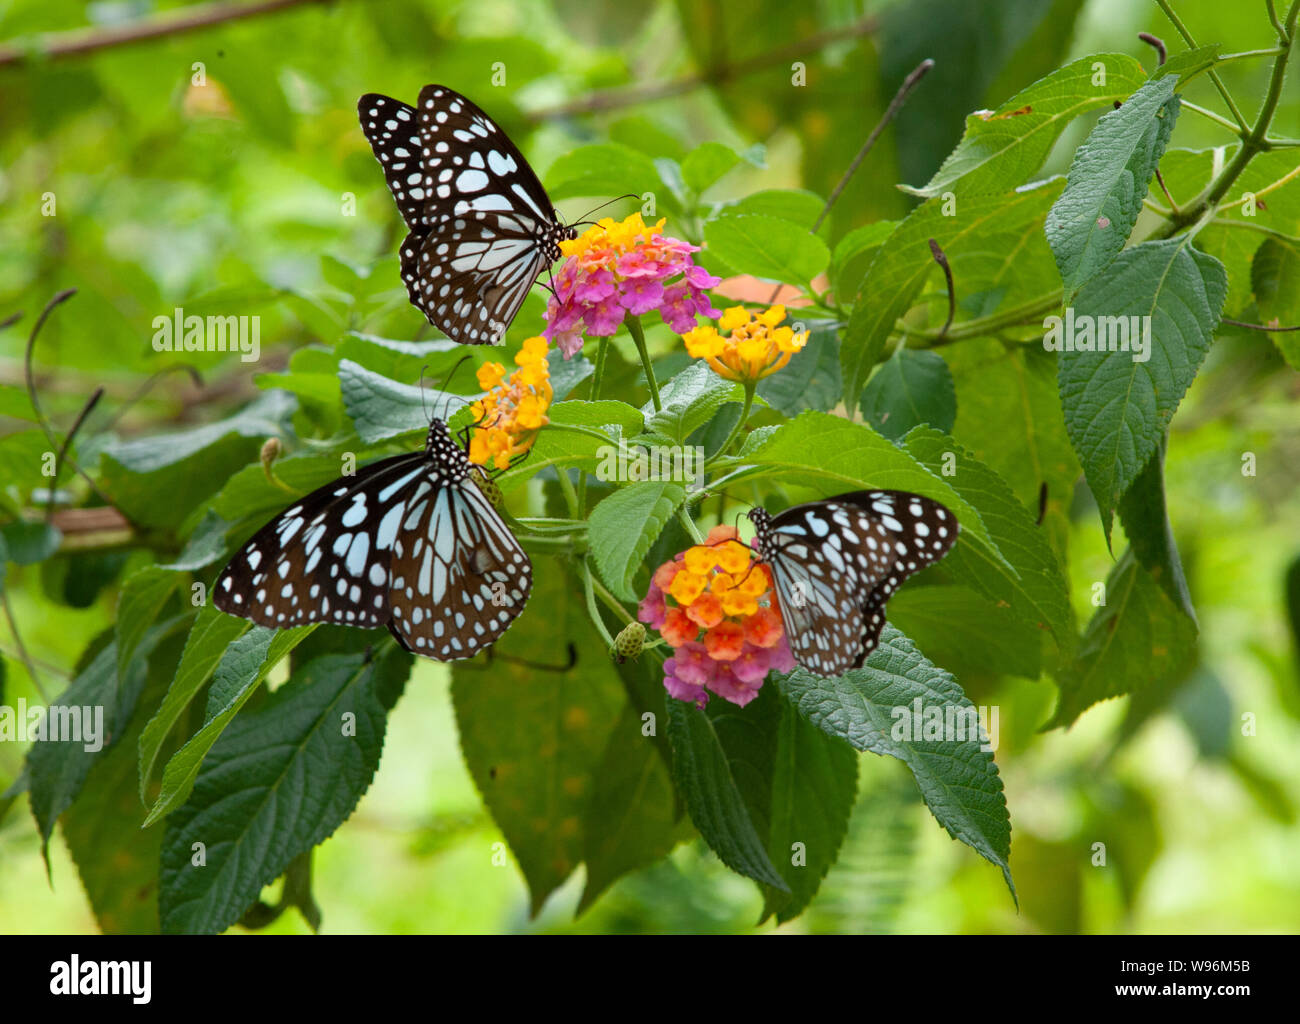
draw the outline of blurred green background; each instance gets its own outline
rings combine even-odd
[[[881,4],[818,0],[793,8],[776,0],[375,2],[309,3],[168,38],[57,59],[15,59],[0,68],[0,315],[26,309],[25,324],[0,334],[0,385],[21,384],[23,327],[56,289],[79,288],[42,335],[38,360],[47,412],[64,425],[98,384],[109,416],[170,359],[150,349],[150,320],[176,306],[262,315],[262,373],[282,368],[296,347],[353,328],[404,339],[427,331],[397,280],[398,217],[354,117],[357,96],[375,90],[411,101],[425,82],[440,81],[471,95],[507,128],[540,172],[576,144],[614,139],[657,156],[678,156],[704,139],[766,147],[766,166],[735,172],[716,188],[719,201],[771,186],[828,193],[904,75],[926,56],[937,64],[834,211],[834,234],[911,208],[895,183],[923,184],[959,138],[965,113],[997,104],[1053,68],[1089,52],[1125,51],[1154,66],[1139,30],[1184,48],[1156,4],[1129,0],[919,0]],[[1091,709],[1070,732],[1036,733],[1056,700],[1050,680],[960,679],[974,703],[1001,706],[998,760],[1013,821],[1012,865],[1022,904],[1017,915],[996,870],[948,838],[924,810],[903,765],[864,755],[859,800],[843,854],[808,913],[780,930],[800,932],[1211,932],[1300,930],[1300,684],[1294,623],[1287,617],[1287,568],[1300,554],[1300,378],[1281,367],[1265,338],[1224,330],[1174,423],[1167,468],[1170,503],[1201,624],[1201,664],[1160,709],[1116,701]],[[460,759],[444,669],[422,661],[393,717],[378,778],[352,819],[316,854],[315,889],[327,932],[560,931],[745,932],[762,907],[754,886],[725,870],[701,844],[682,845],[666,862],[622,880],[576,923],[577,877],[531,922],[518,871],[491,863],[496,832]],[[23,800],[0,821],[0,932],[92,932],[95,925],[62,844],[52,843],[52,890]],[[173,374],[127,411],[115,429],[127,437],[209,420],[257,395],[250,366],[228,356],[201,355],[202,391]],[[113,615],[110,594],[77,611],[47,602],[32,569],[9,576],[14,613],[37,664],[64,669]],[[186,5],[135,1],[12,0],[0,4],[0,37],[25,52],[42,32],[111,27],[164,15]],[[1175,7],[1198,41],[1237,51],[1273,45],[1264,5],[1188,0]],[[1070,542],[1076,609],[1087,620],[1091,581],[1104,579],[1111,563],[1092,506],[1080,501]],[[1262,90],[1268,62],[1233,61],[1221,73],[1250,116]],[[1172,145],[1195,149],[1229,141],[1209,120],[1183,115]],[[0,622],[7,702],[37,699]],[[1276,134],[1300,137],[1300,89],[1289,88],[1275,122]],[[1063,173],[1091,120],[1067,130],[1043,173]],[[0,416],[0,481],[27,451],[10,439],[15,422]],[[20,771],[22,747],[1,744],[0,791]],[[1203,76],[1187,98],[1219,111],[1222,102]],[[1258,476],[1241,477],[1241,453],[1258,454]],[[294,912],[270,930],[308,931]],[[807,64],[807,86],[791,86],[793,62]],[[1093,843],[1106,844],[1106,865],[1093,866]],[[56,216],[42,215],[46,193],[54,193]],[[1245,714],[1254,715],[1255,736],[1241,734]],[[588,204],[563,202],[570,219]]]

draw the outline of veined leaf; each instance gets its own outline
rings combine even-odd
[[[632,590],[632,581],[645,555],[669,519],[680,506],[685,497],[685,489],[682,483],[659,480],[646,480],[622,487],[596,505],[590,516],[588,530],[590,550],[602,577],[616,596],[625,601],[636,601],[640,597]]]

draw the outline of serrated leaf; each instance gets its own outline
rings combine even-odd
[[[1172,602],[1196,625],[1197,620],[1168,514],[1164,482],[1165,442],[1163,438],[1157,449],[1119,503],[1118,508],[1125,531],[1137,560],[1166,592]]]
[[[673,771],[677,787],[682,794],[693,822],[706,842],[726,865],[739,873],[787,894],[790,888],[770,860],[764,842],[747,806],[713,720],[708,713],[680,700],[668,700],[669,737],[673,753]]]
[[[1042,166],[1057,138],[1074,117],[1122,101],[1144,84],[1146,76],[1137,60],[1125,54],[1111,53],[1086,56],[1054,71],[1014,95],[995,110],[968,114],[962,139],[928,183],[920,188],[900,186],[904,191],[927,199],[951,190],[961,197],[983,193],[1004,192],[1022,183]],[[1104,65],[1104,84],[1098,85],[1096,63]]]
[[[781,924],[801,914],[817,893],[828,870],[834,864],[846,833],[857,790],[857,758],[849,744],[820,730],[801,715],[787,708],[780,721],[773,767],[767,846],[770,857],[790,887],[789,896],[765,887],[763,919],[774,913]]]
[[[1111,262],[1124,246],[1136,222],[1150,182],[1172,132],[1180,104],[1174,93],[1178,78],[1172,76],[1148,81],[1118,109],[1102,116],[1074,157],[1064,192],[1048,214],[1045,230],[1063,280],[1067,298]]]
[[[863,391],[859,402],[864,420],[884,436],[897,441],[916,425],[929,425],[944,433],[950,432],[957,416],[956,396],[951,374],[943,357],[934,352],[900,347],[875,373]]]
[[[790,418],[807,409],[829,411],[837,405],[842,393],[838,338],[834,327],[824,324],[815,324],[810,327],[809,338],[803,349],[793,356],[789,364],[779,372],[761,380],[757,387],[757,394],[771,406]]]
[[[916,736],[929,716],[953,716],[957,711],[973,717],[974,707],[951,676],[926,660],[902,634],[886,623],[879,644],[862,667],[832,679],[822,679],[800,668],[780,681],[781,688],[802,714],[824,731],[847,740],[856,749],[897,758],[907,764],[930,811],[948,833],[999,867],[1014,898],[1015,890],[1010,871],[1010,825],[1002,784],[992,753],[981,749],[980,731],[963,728],[964,738],[923,739]],[[913,721],[916,702],[920,701],[921,722]]]
[[[118,659],[117,670],[120,677],[125,677],[127,668],[139,643],[152,625],[173,592],[182,581],[182,574],[157,566],[148,566],[128,578],[124,584],[118,606],[115,627]]]
[[[1147,361],[1135,361],[1136,351],[1058,351],[1058,376],[1066,427],[1100,511],[1108,535],[1114,507],[1149,460],[1205,356],[1218,325],[1227,287],[1225,270],[1217,260],[1188,246],[1185,236],[1166,240],[1146,242],[1126,250],[1081,290],[1072,307],[1074,324],[1118,323],[1111,318],[1150,317],[1150,341]],[[1078,332],[1067,319],[1058,333],[1078,344]]]
[[[486,672],[461,662],[453,667],[452,695],[464,759],[484,800],[519,864],[529,888],[532,912],[536,914],[552,891],[564,882],[580,861],[587,845],[582,826],[610,738],[627,700],[611,661],[601,653],[602,643],[586,617],[585,605],[574,580],[557,559],[536,559],[534,593],[521,615],[494,649],[528,662],[498,660]],[[566,670],[566,640],[577,648],[577,662]],[[556,670],[540,671],[531,664],[555,665]]]
[[[730,267],[734,273],[795,284],[807,284],[827,267],[830,257],[829,249],[821,239],[790,221],[766,215],[728,213],[706,222],[703,235],[709,252]]]
[[[979,678],[1002,673],[1036,680],[1042,673],[1042,634],[1038,627],[1013,613],[1010,607],[989,600],[987,596],[964,585],[931,584],[905,588],[888,602],[888,620],[907,636],[932,661],[958,678]]]
[[[373,372],[349,360],[341,360],[339,366],[339,380],[345,408],[363,443],[374,444],[410,433],[428,431],[431,417],[447,420],[463,405],[475,396],[462,396],[427,388],[403,384]]]
[[[903,439],[904,448],[932,472],[940,475],[949,461],[955,470],[949,478],[953,489],[978,512],[993,545],[1005,561],[1005,566],[989,559],[986,549],[964,543],[963,536],[942,563],[947,572],[1000,607],[1008,607],[1018,619],[1036,628],[1050,630],[1060,650],[1071,651],[1074,638],[1074,625],[1065,578],[1055,554],[1030,514],[1000,478],[949,437],[928,427],[917,427]]]
[[[551,198],[618,196],[627,193],[660,192],[660,176],[651,158],[625,145],[610,142],[580,147],[558,158],[546,172],[547,191]]]
[[[140,734],[138,746],[138,775],[140,800],[145,800],[150,780],[160,752],[172,728],[208,679],[231,645],[250,628],[250,622],[222,613],[210,604],[200,609],[191,627],[174,676],[159,706]]]
[[[696,195],[701,194],[741,161],[741,156],[729,147],[717,142],[710,141],[701,144],[689,152],[681,161],[681,171],[684,182]]]
[[[161,788],[144,822],[146,827],[175,810],[189,797],[204,758],[237,713],[275,664],[316,627],[309,625],[281,631],[256,626],[229,645],[216,668],[209,691],[203,726],[170,759],[164,769]]]
[[[675,513],[685,499],[685,487],[679,482],[649,480],[628,484],[600,501],[591,512],[588,527],[589,549],[602,577],[615,595],[626,602],[639,600],[631,585],[643,558],[667,522]]]
[[[1274,236],[1265,239],[1256,251],[1251,262],[1251,287],[1257,303],[1261,320],[1266,326],[1293,327],[1300,325],[1300,240],[1283,236]],[[1270,335],[1292,369],[1300,369],[1300,335],[1295,332],[1279,333]]]
[[[373,778],[382,753],[388,712],[394,705],[410,672],[412,657],[394,646],[373,661],[364,654],[328,655],[312,661],[273,694],[257,711],[238,716],[207,754],[187,802],[169,817],[163,840],[159,895],[162,930],[169,934],[219,933],[238,920],[266,885],[282,874],[295,857],[327,839],[351,814]],[[205,862],[193,864],[195,843],[205,847]]]
[[[1020,264],[1038,265],[1037,246],[1047,253],[1041,230],[1049,207],[1064,185],[1059,179],[1007,195],[970,197],[961,201],[957,216],[945,215],[945,202],[937,197],[912,210],[877,251],[856,300],[848,327],[841,335],[841,357],[845,395],[859,395],[897,323],[912,307],[931,274],[940,275],[928,243],[932,238],[942,247],[952,268],[959,295],[968,294],[970,288],[988,289],[994,281],[1016,294],[1016,303],[1042,297],[1057,286],[1040,284],[1041,272],[1032,271],[1028,281],[1022,281]]]
[[[1174,54],[1152,72],[1151,78],[1155,79],[1171,75],[1178,76],[1180,90],[1195,75],[1217,64],[1220,44],[1216,43]]]
[[[1185,673],[1195,658],[1197,629],[1194,623],[1183,614],[1163,590],[1139,564],[1129,548],[1113,567],[1105,584],[1105,605],[1099,608],[1085,630],[1075,661],[1056,676],[1061,696],[1056,711],[1044,729],[1071,725],[1085,709],[1103,700],[1164,685]]]
[[[718,377],[704,360],[698,360],[662,385],[660,389],[661,410],[656,412],[650,402],[642,409],[646,432],[669,438],[682,445],[691,433],[712,418],[719,408],[728,401],[743,402],[744,390],[740,384]]]

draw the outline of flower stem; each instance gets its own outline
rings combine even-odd
[[[639,319],[630,313],[625,316],[625,324],[636,346],[645,371],[653,405],[656,412],[662,411],[662,406],[657,383],[651,361],[649,357],[643,332]]]
[[[588,561],[584,559],[581,564],[581,573],[583,580],[587,609],[589,617],[609,648],[614,648],[614,641],[603,621],[595,602],[593,575]]]
[[[686,530],[696,544],[702,544],[705,540],[698,527],[691,518],[683,505],[678,511],[678,515],[679,519]]]
[[[609,342],[609,337],[601,337],[598,341],[590,394],[590,400],[594,402],[600,399],[600,393],[607,362]]]
[[[713,459],[726,454],[742,430],[747,421],[750,414],[756,389],[756,382],[748,379],[744,381],[745,397],[742,411],[738,420],[724,441],[715,452]]]

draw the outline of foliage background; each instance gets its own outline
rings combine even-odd
[[[578,144],[612,139],[673,156],[704,140],[766,145],[766,167],[742,168],[726,180],[726,195],[800,186],[825,197],[905,72],[927,55],[937,64],[834,211],[833,235],[866,221],[900,217],[912,204],[894,183],[923,184],[959,138],[964,114],[1000,102],[1051,69],[1088,52],[1119,51],[1153,62],[1137,31],[1177,38],[1156,5],[1115,0],[919,0],[890,4],[725,2],[371,3],[343,0],[43,66],[0,69],[0,313],[37,310],[57,288],[79,288],[41,337],[48,412],[65,424],[97,384],[119,406],[160,363],[140,326],[173,306],[220,302],[263,317],[261,373],[283,366],[297,345],[359,325],[387,337],[410,337],[419,324],[396,279],[397,218],[355,120],[355,97],[368,90],[409,98],[428,80],[484,94],[492,63],[505,62],[508,82],[485,102],[541,170]],[[1124,700],[1093,707],[1071,730],[1036,733],[1056,701],[1048,681],[961,679],[974,703],[1002,706],[1000,768],[1013,818],[1012,860],[1022,908],[1017,916],[996,871],[944,835],[922,807],[903,766],[865,756],[848,845],[809,912],[784,928],[797,931],[1296,931],[1299,927],[1300,672],[1285,600],[1285,569],[1299,551],[1300,390],[1261,337],[1222,336],[1176,418],[1166,473],[1171,506],[1201,623],[1202,667],[1172,702],[1120,743],[1134,717]],[[354,817],[317,852],[314,883],[327,931],[748,931],[759,915],[760,896],[696,842],[620,883],[574,922],[582,879],[573,878],[534,921],[519,873],[489,860],[497,835],[459,755],[446,670],[421,661],[391,722],[381,769]],[[0,932],[96,930],[62,843],[52,842],[52,892],[22,802],[0,821]],[[837,37],[806,59],[816,88],[791,90],[787,58],[728,83],[588,115],[528,117],[595,92],[665,80],[769,52],[821,31]],[[173,376],[133,407],[116,427],[125,437],[214,419],[255,395],[248,366],[213,356],[198,360],[208,382],[201,397]],[[7,581],[25,641],[38,661],[65,666],[112,618],[112,594],[79,611],[49,604],[30,569]],[[18,0],[0,6],[0,39],[140,17],[176,4]],[[1239,51],[1268,45],[1264,12],[1197,0],[1176,7],[1201,40]],[[1076,613],[1087,619],[1089,581],[1104,579],[1111,563],[1091,505],[1081,499],[1069,525]],[[1221,71],[1235,94],[1255,100],[1263,90],[1267,62],[1233,62]],[[34,695],[5,626],[0,631],[9,702]],[[0,334],[0,381],[21,381],[21,331]],[[1184,115],[1177,144],[1194,149],[1226,141],[1208,122]],[[335,260],[373,267],[365,298],[353,306],[335,295],[351,279]],[[227,97],[213,107],[187,86],[192,62],[202,60]],[[1081,119],[1057,144],[1046,170],[1062,173],[1094,117]],[[1288,89],[1274,127],[1300,137],[1300,91]],[[1117,868],[1092,869],[1088,846],[1104,833]],[[19,772],[20,750],[0,746],[0,789]],[[1240,451],[1260,451],[1260,477],[1241,487]],[[1258,736],[1243,739],[1236,724],[1243,710],[1258,716]],[[359,200],[356,218],[339,217],[339,195],[351,190]],[[38,196],[56,190],[60,215],[42,218]],[[1204,76],[1187,98],[1218,107]],[[879,15],[865,37],[845,31],[864,15]],[[271,929],[308,930],[292,912]]]

